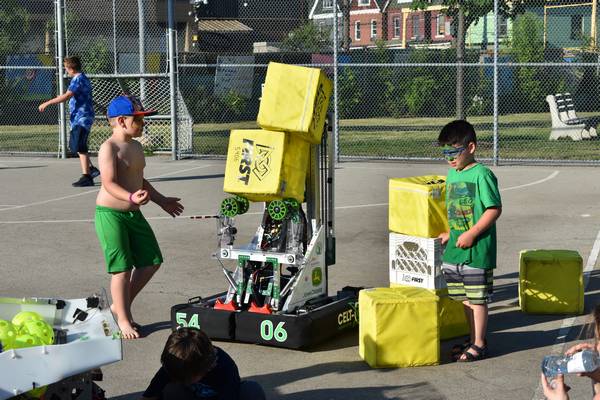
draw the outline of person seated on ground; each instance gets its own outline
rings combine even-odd
[[[266,399],[263,389],[257,382],[245,380],[241,382],[237,366],[230,356],[220,348],[213,346],[207,335],[202,330],[191,328],[180,328],[171,334],[168,338],[161,356],[161,367],[142,396],[143,400],[155,399],[168,400],[260,400]]]

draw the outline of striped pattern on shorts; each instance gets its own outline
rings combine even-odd
[[[451,298],[461,301],[467,300],[472,304],[486,304],[491,302],[493,291],[493,269],[484,269],[471,267],[467,265],[456,265],[444,263],[442,269],[448,288],[448,293]]]

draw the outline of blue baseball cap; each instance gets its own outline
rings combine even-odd
[[[108,118],[112,118],[120,116],[147,116],[154,115],[158,113],[156,110],[144,110],[140,100],[137,97],[128,95],[122,95],[113,99],[109,104],[107,110],[107,114]]]

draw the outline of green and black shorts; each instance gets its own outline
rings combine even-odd
[[[467,300],[472,304],[477,304],[481,305],[491,302],[493,291],[493,269],[474,268],[467,265],[456,265],[444,263],[442,269],[448,289],[448,294],[451,298],[461,301]]]

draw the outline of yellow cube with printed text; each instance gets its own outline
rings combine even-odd
[[[446,340],[470,334],[470,329],[464,310],[462,302],[454,300],[448,296],[447,288],[443,289],[427,289],[438,296],[439,300],[439,304],[438,308],[439,314],[440,340]],[[390,283],[390,287],[407,287],[409,286],[396,283]]]
[[[269,62],[257,119],[258,125],[264,129],[291,132],[314,144],[320,144],[322,136],[329,102],[333,89],[332,82],[323,71],[317,68],[312,68]]]
[[[252,201],[267,201],[291,198],[303,203],[304,197],[306,176],[310,154],[310,144],[296,136],[285,132],[259,130],[232,130],[229,141],[223,190],[228,193],[240,195]]]
[[[404,178],[393,178],[389,180],[389,230],[397,233],[428,238],[437,237],[440,233],[449,231],[445,199],[446,193],[445,176],[432,175]]]
[[[405,367],[436,365],[440,363],[439,306],[439,297],[429,290],[415,287],[397,287],[393,288],[378,288],[362,290],[359,294],[359,355],[370,366],[374,368]]]
[[[519,288],[519,303],[522,311],[535,314],[581,314],[584,310],[583,259],[577,251],[569,250],[521,250],[520,255]]]

